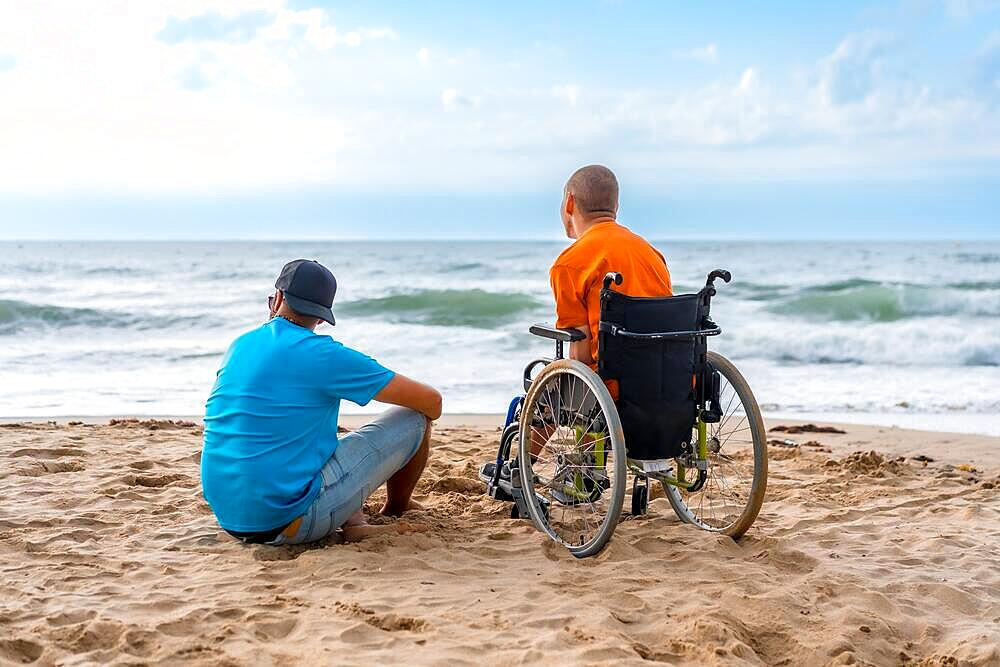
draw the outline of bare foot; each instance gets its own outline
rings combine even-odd
[[[397,522],[392,524],[374,525],[365,523],[363,524],[347,525],[343,526],[342,530],[344,534],[345,541],[350,542],[357,542],[365,539],[382,535],[398,535],[425,531],[429,529],[427,525],[417,523]]]
[[[408,505],[405,510],[399,511],[389,507],[388,504],[384,505],[379,512],[380,514],[390,516],[395,516],[397,517],[408,511],[415,510],[423,510],[427,508],[416,500],[410,499]]]

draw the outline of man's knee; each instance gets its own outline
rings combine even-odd
[[[409,408],[395,406],[385,413],[396,425],[399,429],[407,434],[401,441],[410,443],[411,453],[407,459],[407,463],[418,455],[425,454],[429,448],[432,422],[423,414]]]
[[[426,459],[429,454],[429,446],[431,438],[432,426],[432,421],[422,414],[422,431],[415,451],[411,459],[421,457]]]
[[[429,448],[432,432],[433,424],[431,420],[425,417],[424,431],[418,448],[418,453],[424,453],[425,457],[429,452]]]

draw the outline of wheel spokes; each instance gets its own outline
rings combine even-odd
[[[532,490],[548,502],[547,530],[559,541],[569,546],[578,547],[588,544],[597,537],[610,512],[609,493],[614,484],[614,452],[607,428],[607,419],[594,393],[584,380],[571,373],[551,375],[540,388],[527,416],[531,425],[532,460],[525,463],[536,480]]]
[[[740,459],[748,444],[753,449],[753,430],[742,399],[724,374],[721,378],[720,397],[720,406],[724,406],[722,415],[718,423],[708,424],[707,436],[712,443],[707,456],[707,478],[701,489],[693,493],[678,492],[696,524],[714,530],[723,530],[736,522],[749,502],[753,489],[753,455],[748,464]],[[696,429],[692,437],[698,437]]]

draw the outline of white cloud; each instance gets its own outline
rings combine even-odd
[[[265,40],[280,41],[293,39],[296,30],[304,30],[303,39],[305,43],[321,51],[325,51],[340,45],[351,47],[360,46],[363,42],[387,39],[393,40],[398,39],[398,32],[387,27],[355,29],[342,34],[329,20],[327,13],[323,9],[291,10],[282,7],[275,10],[276,16],[272,25],[260,32]]]
[[[569,84],[564,85],[558,85],[553,87],[552,92],[556,97],[564,100],[572,107],[576,107],[579,97],[580,90],[577,85]]]
[[[716,43],[709,43],[704,46],[676,52],[676,56],[682,58],[707,63],[714,63],[718,61],[718,49]]]
[[[739,92],[746,94],[754,91],[759,85],[759,76],[754,68],[750,67],[745,70],[741,76],[738,86]]]
[[[132,5],[126,13],[115,5],[49,2],[0,3],[0,44],[15,64],[2,73],[5,103],[0,106],[0,191],[23,193],[61,191],[215,191],[219,189],[277,187],[336,181],[340,176],[343,153],[362,142],[341,113],[302,105],[290,91],[337,47],[358,47],[369,41],[398,39],[397,31],[382,27],[341,31],[322,9],[290,10],[283,0],[251,0],[237,3],[220,0],[185,0]],[[238,39],[184,40],[169,44],[158,37],[169,19],[183,20],[212,13],[228,20],[248,11],[266,12],[270,22],[250,34],[241,33]]]
[[[361,35],[368,40],[388,39],[393,40],[397,40],[399,37],[398,32],[391,28],[385,27],[381,27],[377,28],[364,28],[360,30]]]
[[[459,97],[459,92],[453,88],[448,88],[441,92],[441,102],[446,108],[453,107]]]
[[[838,45],[834,52],[821,62],[821,74],[820,87],[827,102],[831,104],[848,104],[862,101],[876,89],[883,65],[884,54],[891,43],[891,38],[886,34],[874,31],[850,34]]]
[[[458,90],[454,88],[447,88],[442,91],[440,98],[443,106],[447,110],[453,110],[459,107],[473,107],[479,105],[479,99],[467,96],[463,94]]]
[[[995,97],[983,100],[981,90],[944,95],[912,73],[900,76],[895,42],[877,32],[848,35],[821,60],[800,64],[808,74],[797,79],[770,66],[721,68],[698,83],[680,85],[652,77],[633,85],[595,75],[582,84],[550,66],[552,51],[501,54],[458,46],[419,47],[422,35],[400,37],[394,29],[335,24],[323,9],[292,10],[281,0],[188,0],[133,5],[127,14],[112,6],[54,2],[0,3],[0,52],[9,56],[0,67],[0,192],[215,192],[228,189],[295,188],[309,183],[365,187],[394,181],[451,188],[520,186],[601,154],[659,180],[664,173],[754,176],[762,172],[795,176],[824,169],[853,174],[924,164],[1000,158],[1000,122]],[[236,21],[248,11],[263,12],[270,21],[251,30],[223,31],[213,39],[186,38],[170,44],[159,37],[169,19],[188,20],[211,12]],[[999,84],[993,41],[986,40],[976,64],[993,91]]]

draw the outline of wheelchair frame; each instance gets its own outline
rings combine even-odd
[[[707,424],[718,422],[719,415],[706,409],[707,399],[701,386],[697,399],[698,412],[694,425],[698,435],[693,451],[674,459],[637,461],[630,459],[626,460],[627,469],[635,475],[632,493],[632,514],[644,514],[648,503],[648,485],[650,479],[694,493],[702,488],[707,478],[708,460]],[[488,477],[481,475],[487,484],[487,494],[495,499],[514,503],[511,510],[511,518],[530,516],[519,473],[514,465],[509,466],[510,479],[502,479],[503,463],[511,461],[510,450],[520,431],[520,413],[526,394],[514,396],[509,404],[492,475]],[[630,332],[616,325],[601,324],[602,330],[617,336],[645,340],[664,340],[716,336],[723,330],[710,319],[710,300],[716,295],[715,280],[720,278],[727,283],[731,281],[731,272],[717,268],[709,273],[705,286],[698,293],[703,309],[702,329],[695,330],[642,333]],[[531,334],[553,340],[555,344],[555,358],[539,358],[528,363],[523,372],[523,386],[526,392],[530,391],[535,369],[564,358],[564,344],[582,340],[586,337],[576,329],[560,329],[548,324],[534,324],[528,328]],[[603,280],[603,287],[606,291],[613,285],[622,285],[622,274],[611,272]],[[689,470],[698,470],[697,477],[689,482],[687,478]],[[535,492],[540,505],[547,511],[547,501]],[[667,473],[676,467],[676,474]]]

